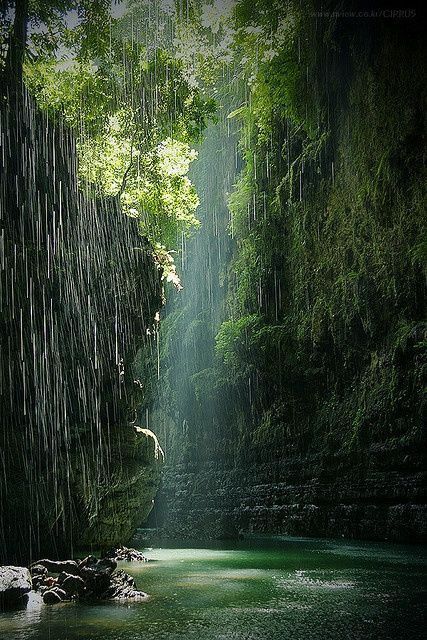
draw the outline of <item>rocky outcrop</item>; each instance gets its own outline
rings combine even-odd
[[[65,591],[65,593],[72,597],[77,597],[83,595],[86,587],[85,582],[83,578],[77,575],[61,574],[58,579],[59,586]]]
[[[150,430],[136,427],[121,435],[120,443],[112,447],[114,467],[109,486],[99,488],[98,498],[97,502],[89,496],[89,502],[93,504],[95,509],[92,523],[82,532],[80,541],[83,546],[88,545],[102,547],[118,545],[121,541],[130,539],[137,526],[147,518],[153,506],[153,502],[159,485],[164,457],[163,452],[154,433]]]
[[[24,567],[6,566],[0,566],[0,609],[15,608],[23,607],[27,604],[28,594],[31,590],[32,586],[32,582],[30,573],[28,569]]]
[[[104,557],[113,559],[117,562],[121,561],[132,562],[136,561],[139,562],[147,562],[147,558],[139,551],[137,549],[129,548],[122,546],[110,548],[104,555]]]
[[[37,575],[51,573],[56,574],[65,573],[73,575],[78,575],[78,566],[77,562],[72,560],[62,561],[58,561],[46,559],[40,559],[35,564],[30,567],[32,573]]]
[[[53,552],[66,558],[79,542],[107,546],[128,540],[136,524],[149,512],[156,489],[161,458],[154,434],[136,433],[130,421],[145,398],[146,381],[135,380],[132,366],[138,352],[152,339],[155,314],[162,305],[161,272],[149,242],[140,233],[138,222],[122,213],[118,198],[91,198],[78,187],[75,140],[59,118],[55,121],[40,113],[23,87],[13,95],[13,104],[3,100],[0,111],[0,129],[8,132],[8,145],[4,147],[0,185],[2,248],[0,331],[1,350],[0,429],[0,474],[8,480],[0,484],[0,561],[29,560],[29,548],[35,557]]]
[[[122,600],[126,599],[141,600],[148,598],[147,594],[138,590],[134,578],[122,570],[119,570],[112,575],[107,590],[103,593],[103,598],[107,599]]]
[[[99,560],[92,556],[89,556],[79,564],[80,575],[84,581],[87,593],[95,597],[102,596],[109,586],[112,573],[117,568],[117,563],[113,560],[106,558]]]
[[[426,475],[423,454],[405,456],[401,449],[383,448],[379,450],[373,449],[355,464],[353,456],[339,456],[326,460],[318,456],[289,458],[269,464],[253,466],[249,469],[224,467],[219,464],[207,464],[202,468],[183,466],[167,470],[158,502],[157,520],[165,536],[191,538],[225,538],[254,533],[333,537],[415,542],[423,542],[427,539]]]
[[[139,600],[147,598],[147,594],[138,590],[134,579],[122,570],[116,571],[117,562],[109,558],[98,559],[91,555],[78,562],[74,561],[59,562],[48,560],[41,560],[30,569],[34,575],[33,582],[34,589],[42,595],[43,602],[50,605],[65,601],[86,600],[84,601],[119,599],[128,599]],[[72,574],[61,570],[61,565],[71,568]]]
[[[56,604],[63,601],[67,600],[67,593],[63,590],[58,587],[48,590],[43,593],[43,602],[46,604]]]

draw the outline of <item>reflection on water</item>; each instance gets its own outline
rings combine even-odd
[[[214,546],[207,548],[187,548],[183,545],[172,544],[145,552],[148,557],[159,562],[142,564],[122,563],[124,569],[135,576],[139,588],[151,594],[150,601],[141,603],[103,603],[96,606],[66,603],[50,607],[42,605],[37,597],[32,597],[27,610],[0,614],[0,640],[209,640],[404,640],[423,639],[423,610],[427,556],[421,548],[386,545],[350,544],[341,542],[275,537]]]

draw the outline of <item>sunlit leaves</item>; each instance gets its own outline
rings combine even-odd
[[[87,139],[78,144],[80,163],[80,174],[87,182],[92,184],[103,194],[112,196],[118,194],[122,185],[123,177],[131,159],[131,140],[123,133],[123,129],[129,115],[128,111],[122,110],[109,117],[106,129],[94,139]]]
[[[159,144],[157,150],[159,169],[161,173],[164,177],[173,176],[185,176],[188,172],[190,162],[194,160],[197,156],[197,152],[189,147],[189,145],[168,138],[168,139]]]
[[[140,6],[132,6],[132,15],[126,14],[120,19],[112,19],[106,14],[107,4],[103,1],[82,3],[78,8],[78,24],[73,28],[63,27],[61,34],[61,59],[57,60],[53,54],[53,46],[26,64],[26,82],[41,107],[53,115],[60,113],[74,130],[77,138],[81,186],[98,195],[119,197],[125,214],[139,219],[142,233],[159,246],[173,247],[184,233],[199,224],[194,213],[200,201],[186,173],[197,154],[190,146],[190,142],[200,140],[201,134],[215,109],[214,101],[201,96],[199,90],[191,85],[185,75],[183,63],[164,50],[145,46],[148,39],[143,35],[150,25],[150,15],[155,3],[147,2]],[[174,282],[176,270],[167,259],[161,264]],[[163,12],[164,25],[171,18]]]
[[[63,116],[67,124],[79,133],[80,137],[90,137],[97,136],[105,127],[108,122],[108,114],[114,110],[114,96],[108,90],[109,84],[102,75],[92,63],[79,63],[67,60],[59,62],[52,58],[25,64],[25,75],[26,83],[42,109],[49,112],[53,115],[59,113]]]
[[[161,142],[153,149],[144,153],[134,145],[126,130],[130,119],[129,111],[122,110],[109,118],[107,129],[94,140],[88,140],[79,144],[80,172],[82,177],[88,185],[104,195],[115,196],[119,194],[124,212],[140,219],[142,232],[155,242],[165,242],[170,246],[174,246],[178,232],[199,224],[194,214],[199,202],[196,192],[187,175],[190,164],[196,157],[196,152],[187,144],[169,138]]]

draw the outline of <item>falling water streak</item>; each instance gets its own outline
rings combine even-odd
[[[0,112],[1,149],[0,276],[2,341],[0,353],[0,403],[2,410],[0,473],[2,479],[0,497],[3,507],[0,522],[1,553],[7,553],[5,523],[17,521],[4,510],[24,486],[26,510],[14,542],[30,548],[36,553],[42,542],[41,531],[51,525],[51,542],[57,534],[73,540],[76,510],[80,507],[73,503],[73,487],[78,480],[88,499],[82,518],[90,521],[109,483],[110,471],[110,433],[127,423],[127,406],[133,402],[131,364],[154,322],[155,314],[161,303],[159,273],[150,254],[150,248],[139,235],[136,223],[122,214],[115,198],[94,202],[78,190],[75,141],[62,125],[40,114],[23,89],[15,103],[5,101]],[[117,375],[119,361],[127,377]]]

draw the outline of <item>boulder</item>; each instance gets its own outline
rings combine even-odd
[[[36,576],[45,576],[48,572],[47,568],[44,566],[39,564],[35,564],[30,567],[30,572],[33,578]]]
[[[38,591],[43,584],[44,582],[44,577],[40,575],[37,575],[33,577],[32,582],[33,589],[36,591]]]
[[[137,600],[144,599],[148,597],[146,593],[137,590],[136,584],[133,577],[121,570],[114,573],[111,577],[109,586],[102,595],[102,599],[113,599],[117,600],[126,599],[132,599]]]
[[[43,593],[43,600],[45,604],[55,604],[63,601],[68,599],[67,594],[64,590],[58,587],[53,588],[48,590]]]
[[[102,597],[102,595],[110,585],[110,581],[111,575],[117,566],[116,561],[108,558],[105,558],[98,560],[92,556],[90,556],[82,561],[79,566],[80,574],[85,583],[85,585],[89,595],[97,598]]]
[[[32,586],[32,581],[30,573],[28,569],[24,567],[6,566],[0,566],[0,609],[25,607],[28,600],[28,594],[31,590]]]
[[[58,581],[61,588],[70,596],[79,596],[83,594],[85,590],[85,584],[84,580],[80,577],[69,574],[64,573],[60,575]]]
[[[100,573],[104,574],[109,575],[117,568],[117,562],[113,559],[105,557],[99,560],[93,556],[89,556],[79,563],[79,571],[81,576],[85,579],[88,575],[92,575],[96,573]]]
[[[30,568],[30,572],[32,576],[32,585],[34,590],[37,591],[44,583],[48,572],[45,566],[39,565],[34,565]]]
[[[128,548],[124,546],[119,546],[117,547],[113,547],[106,552],[104,557],[113,559],[117,561],[122,561],[133,562],[131,561],[147,562],[147,558],[139,551],[132,548]]]
[[[35,566],[45,567],[49,573],[58,573],[65,572],[72,575],[79,575],[79,571],[77,562],[73,560],[59,561],[52,560],[48,559],[39,560],[30,567],[31,571]]]

